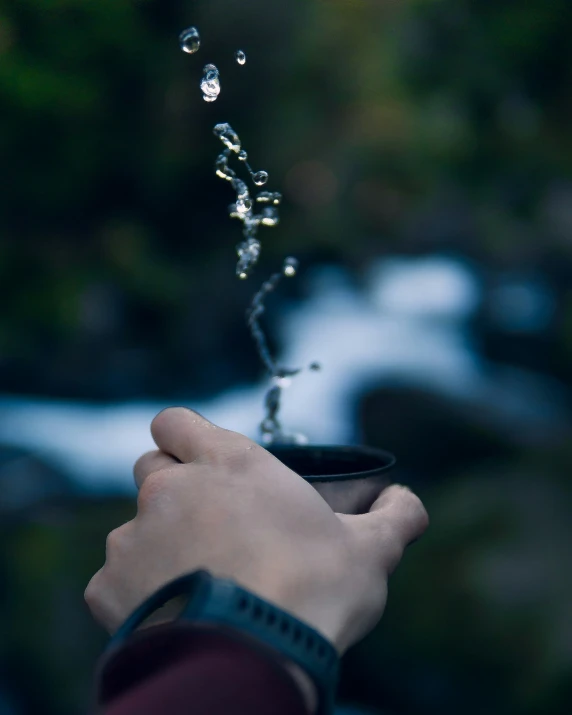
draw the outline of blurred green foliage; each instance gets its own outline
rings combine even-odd
[[[0,279],[9,309],[0,313],[0,343],[4,364],[2,389],[110,398],[129,370],[135,374],[133,351],[151,352],[160,341],[164,351],[138,368],[142,375],[131,392],[153,389],[152,372],[172,372],[174,384],[165,381],[156,389],[167,394],[184,380],[189,366],[200,370],[211,350],[197,353],[187,338],[191,324],[229,314],[220,293],[229,293],[229,303],[244,306],[252,290],[230,281],[239,230],[225,215],[230,192],[213,177],[212,164],[218,148],[210,129],[217,120],[229,120],[239,131],[255,164],[270,169],[272,186],[286,191],[283,223],[265,240],[265,268],[291,251],[310,261],[327,256],[357,268],[382,251],[452,250],[503,267],[538,266],[550,259],[570,265],[570,173],[572,158],[570,87],[572,82],[571,7],[567,0],[492,3],[479,0],[308,0],[265,2],[145,0],[2,0],[0,7],[0,154],[5,172],[0,201]],[[197,85],[204,61],[218,62],[224,91],[215,105],[202,103]],[[204,42],[199,55],[188,57],[178,50],[177,33],[191,23],[200,27]],[[93,294],[108,291],[105,320],[93,317]],[[249,54],[245,69],[235,65],[232,54],[240,46]],[[93,351],[112,379],[98,378]],[[43,359],[45,382],[36,379],[39,355]]]
[[[271,187],[286,193],[281,225],[263,238],[263,272],[292,252],[308,263],[336,259],[358,273],[373,258],[384,253],[452,252],[497,269],[541,272],[557,293],[559,306],[548,369],[570,380],[572,348],[572,132],[572,4],[567,0],[273,0],[0,0],[0,157],[4,175],[0,195],[0,391],[111,399],[219,389],[256,376],[258,364],[244,326],[243,313],[254,287],[233,280],[238,227],[225,216],[230,194],[212,172],[219,147],[211,132],[215,121],[229,121],[242,137],[254,164],[271,172]],[[379,629],[348,657],[344,695],[403,713],[486,715],[563,715],[570,709],[571,621],[566,547],[570,538],[566,509],[571,503],[569,446],[559,454],[522,453],[517,459],[498,459],[426,489],[425,498],[435,525],[392,581],[388,611]],[[2,596],[0,653],[7,680],[25,713],[83,713],[95,661],[105,641],[82,603],[83,588],[103,562],[106,533],[133,515],[130,502],[76,502],[52,508],[1,529],[0,580],[9,587]],[[198,87],[202,64],[213,61],[220,67],[223,91],[215,105],[203,104]],[[178,49],[178,32],[195,23],[204,38],[199,56],[187,57]],[[247,65],[240,69],[232,59],[237,48],[247,51]],[[547,494],[551,497],[538,513],[533,510]],[[553,534],[554,550],[541,536]]]

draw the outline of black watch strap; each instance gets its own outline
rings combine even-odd
[[[296,664],[306,672],[317,688],[319,701],[317,715],[331,715],[333,711],[339,666],[339,656],[333,645],[314,629],[278,607],[243,588],[231,580],[215,578],[206,571],[200,570],[170,582],[145,601],[125,622],[113,636],[107,647],[107,651],[118,647],[146,620],[158,609],[173,599],[185,595],[189,597],[184,610],[178,618],[194,623],[222,626],[268,646]]]

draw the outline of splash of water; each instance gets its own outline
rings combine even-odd
[[[228,165],[233,153],[248,172],[255,187],[265,186],[269,179],[268,171],[254,171],[248,162],[248,155],[238,135],[228,123],[219,123],[214,128],[214,133],[225,146],[215,163],[215,172],[218,177],[230,183],[236,194],[235,202],[229,206],[229,216],[242,222],[244,239],[237,247],[238,260],[235,272],[240,279],[246,279],[258,262],[261,249],[258,233],[260,226],[276,226],[279,222],[279,212],[282,196],[279,192],[261,191],[253,199],[246,183],[238,177],[235,170]],[[247,314],[247,321],[260,357],[270,376],[272,384],[265,397],[265,415],[260,425],[262,441],[267,444],[307,444],[308,440],[304,435],[296,433],[291,434],[285,433],[278,418],[281,403],[282,391],[290,385],[292,378],[301,372],[302,368],[290,369],[279,366],[272,357],[265,335],[260,325],[260,319],[265,311],[265,300],[276,288],[283,276],[292,277],[296,275],[299,261],[291,256],[284,260],[282,271],[274,274],[266,281],[255,295]],[[204,68],[200,85],[205,102],[215,102],[221,91],[219,72],[215,65],[207,64]],[[179,38],[181,49],[188,54],[194,54],[200,48],[200,37],[196,28],[192,27],[184,31]],[[243,66],[246,62],[246,54],[240,50],[235,53],[236,62]],[[311,363],[310,370],[320,370],[319,363]]]
[[[196,27],[189,27],[180,34],[179,41],[180,46],[183,51],[189,54],[194,54],[200,49],[200,36]]]
[[[236,273],[239,278],[246,279],[257,264],[261,249],[258,233],[260,226],[276,226],[279,222],[278,209],[283,196],[277,192],[261,192],[253,199],[245,182],[238,178],[235,170],[228,165],[233,154],[237,157],[238,161],[245,166],[254,184],[258,186],[263,185],[268,181],[268,173],[264,171],[253,171],[248,161],[248,154],[242,147],[242,143],[238,135],[228,123],[219,123],[214,128],[214,134],[218,137],[225,147],[215,162],[215,173],[219,178],[229,181],[236,194],[235,202],[229,206],[229,216],[240,220],[243,224],[243,232],[244,240],[237,247],[238,260]],[[263,203],[258,213],[253,209]]]
[[[266,171],[254,172],[248,163],[248,153],[243,149],[241,139],[228,123],[219,123],[214,128],[214,133],[221,141],[225,148],[215,161],[215,172],[218,177],[229,182],[236,193],[236,200],[229,208],[229,217],[239,219],[243,224],[244,241],[237,246],[238,261],[236,271],[239,279],[246,279],[259,260],[261,248],[258,232],[260,226],[276,226],[279,221],[279,212],[282,196],[279,192],[260,191],[253,201],[246,183],[240,179],[229,165],[233,153],[247,170],[254,184],[258,186],[266,184],[269,177]],[[255,295],[247,314],[247,322],[260,357],[270,377],[272,384],[264,399],[265,415],[259,427],[263,444],[308,444],[308,439],[302,434],[285,432],[278,418],[283,390],[290,386],[292,378],[301,372],[302,368],[290,369],[278,365],[271,355],[266,338],[259,322],[265,311],[265,301],[269,294],[275,290],[283,276],[292,278],[296,275],[299,263],[296,258],[287,257],[280,272],[275,273],[266,281]],[[318,363],[312,363],[310,370],[320,370]],[[259,206],[259,213],[255,213],[254,208]]]

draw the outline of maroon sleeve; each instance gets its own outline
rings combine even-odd
[[[180,622],[152,627],[136,633],[119,649],[103,657],[99,663],[96,684],[97,714],[102,715],[307,715],[301,692],[280,662],[248,644],[236,640],[229,635],[209,630],[198,630]]]

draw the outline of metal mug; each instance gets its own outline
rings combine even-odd
[[[387,475],[396,462],[396,458],[390,453],[382,450],[359,446],[271,445],[264,448],[312,485],[336,513],[355,514],[366,513],[384,488],[392,482]]]

